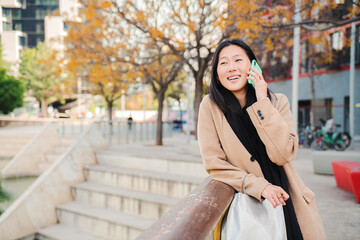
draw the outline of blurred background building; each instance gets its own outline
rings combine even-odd
[[[70,18],[73,18],[77,16],[78,5],[76,0],[0,0],[0,16],[1,24],[0,28],[1,38],[1,42],[3,50],[4,59],[10,62],[14,62],[20,59],[19,51],[28,47],[30,48],[35,47],[39,42],[50,41],[60,38],[66,34],[66,25],[63,20]],[[58,44],[56,48],[61,48]]]

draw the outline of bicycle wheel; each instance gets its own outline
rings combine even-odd
[[[350,146],[349,145],[351,144],[351,139],[350,135],[346,132],[344,132],[342,136],[342,140],[346,143],[346,148]]]
[[[323,148],[324,143],[323,142],[321,138],[317,138],[319,139],[315,139],[311,144],[311,149],[316,150],[322,150]]]
[[[342,141],[340,141],[336,143],[335,142],[334,149],[337,151],[344,151],[346,148],[346,143],[341,140]]]
[[[340,139],[337,140],[334,146],[335,150],[340,151],[344,151],[350,144],[351,140],[350,136],[346,133],[345,133],[341,135]]]

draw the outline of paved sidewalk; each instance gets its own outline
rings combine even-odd
[[[293,162],[293,163],[299,174],[305,183],[315,194],[315,196],[320,215],[323,221],[328,240],[351,240],[360,239],[360,205],[357,201],[354,194],[348,192],[336,186],[335,178],[331,175],[326,175],[314,174],[312,165],[311,150],[307,149],[299,149],[296,157]]]
[[[355,195],[337,187],[333,175],[319,175],[313,173],[311,154],[312,151],[308,149],[299,149],[296,157],[293,162],[295,167],[305,183],[316,195],[316,199],[320,215],[323,221],[328,240],[351,240],[360,239],[360,205],[356,200]],[[144,144],[137,144],[118,146],[114,146],[113,148],[126,151],[130,153],[135,153],[152,157],[165,157],[173,158],[177,156],[180,158],[187,158],[191,159],[198,158],[201,162],[201,157],[196,154],[191,154],[190,148],[190,144],[187,140],[186,136],[181,134],[177,134],[172,137],[163,139],[164,146],[154,146],[152,142]]]

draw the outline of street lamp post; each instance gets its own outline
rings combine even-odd
[[[77,108],[77,116],[79,120],[80,118],[80,113],[81,113],[80,109],[81,103],[80,104],[81,96],[81,77],[78,77],[77,80],[77,94],[78,92],[77,106],[78,110]]]
[[[350,100],[349,105],[350,103],[349,110],[350,110],[349,115],[350,131],[350,135],[353,136],[355,135],[355,128],[354,123],[355,123],[354,119],[355,105],[355,98],[354,100],[355,94],[355,44],[356,26],[356,22],[352,22],[351,27],[351,38],[352,42],[350,52],[350,82],[349,86],[350,90],[349,97]]]
[[[190,106],[191,103],[190,98],[190,77],[188,73],[187,75],[187,86],[186,90],[187,100],[187,132],[186,130],[187,140],[189,143],[190,139],[190,126],[191,116],[190,111],[191,113]]]
[[[299,65],[300,33],[300,26],[295,26],[294,31],[294,37],[293,54],[293,58],[292,77],[293,75],[292,82],[292,112],[294,119],[296,133],[298,129],[298,91],[299,69]],[[295,3],[295,14],[294,19],[295,23],[299,23],[301,21],[300,8],[300,0],[296,0]]]
[[[146,120],[146,85],[144,80],[143,85],[143,122],[147,121]]]

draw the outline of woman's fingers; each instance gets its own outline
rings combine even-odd
[[[281,195],[282,195],[285,201],[289,199],[290,196],[283,190],[282,191]]]
[[[254,72],[256,73],[251,75],[255,76],[253,75],[255,75],[259,77],[259,80],[263,80],[262,73],[261,75],[260,71],[257,71],[259,70],[253,67],[249,68]],[[251,72],[248,73],[251,74]]]
[[[284,195],[280,195],[279,197],[278,195],[278,198],[281,204],[285,206],[286,205],[285,200],[283,196]]]
[[[262,196],[266,199],[270,201],[274,208],[279,205],[281,204],[285,206],[286,204],[285,200],[289,199],[289,195],[280,187],[273,185],[268,185],[264,190],[262,194]]]
[[[275,200],[272,202],[276,204],[274,205],[273,203],[273,206],[274,208],[281,204],[280,200],[279,200],[276,196],[271,199]]]

